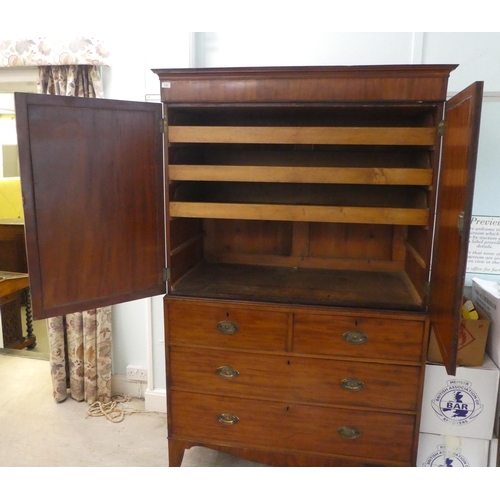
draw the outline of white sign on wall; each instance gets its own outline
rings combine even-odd
[[[472,216],[469,243],[467,267],[467,272],[481,274],[500,274],[500,217],[492,216]]]

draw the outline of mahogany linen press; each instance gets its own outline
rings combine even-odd
[[[198,444],[271,465],[314,466],[374,465],[415,466],[427,345],[431,328],[436,335],[449,373],[454,373],[468,242],[483,85],[478,81],[446,102],[448,77],[456,65],[403,65],[393,66],[220,68],[154,70],[160,79],[162,104],[24,94],[16,94],[16,111],[30,278],[34,316],[39,319],[164,293],[169,466],[180,466],[185,449]]]

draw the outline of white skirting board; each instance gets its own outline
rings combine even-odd
[[[147,390],[145,394],[145,409],[148,411],[153,411],[165,413],[167,412],[166,397],[166,389],[156,389],[152,390]]]
[[[154,411],[166,413],[166,389],[147,389],[147,383],[145,382],[132,381],[127,379],[126,375],[116,374],[112,376],[112,395],[121,394],[135,398],[145,399],[145,410],[150,411]]]

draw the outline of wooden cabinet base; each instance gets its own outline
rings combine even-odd
[[[169,467],[181,467],[183,460],[185,451],[193,447],[202,446],[220,452],[229,454],[242,459],[270,466],[279,467],[358,467],[383,466],[386,464],[377,464],[364,462],[351,459],[323,456],[308,454],[282,453],[271,450],[259,450],[247,448],[239,448],[217,445],[169,439],[168,443],[169,461]],[[401,464],[404,466],[409,464]]]
[[[165,300],[167,342],[168,390],[167,394],[170,466],[180,466],[187,447],[201,446],[222,451],[249,460],[275,466],[325,466],[332,465],[411,466],[415,460],[415,448],[422,383],[421,359],[425,350],[427,325],[423,314],[397,313],[324,307],[291,306],[233,301],[218,301],[167,296]],[[400,351],[394,349],[392,338],[399,341]]]
[[[231,397],[185,391],[171,390],[169,395],[171,400],[170,437],[212,446],[226,446],[236,449],[273,450],[282,453],[344,459],[376,465],[411,465],[415,420],[415,416],[410,414],[317,405],[248,398]]]

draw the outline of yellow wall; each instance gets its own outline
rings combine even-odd
[[[22,199],[20,182],[20,178],[4,178],[0,180],[0,218],[5,219],[20,218],[24,218],[23,211]]]

